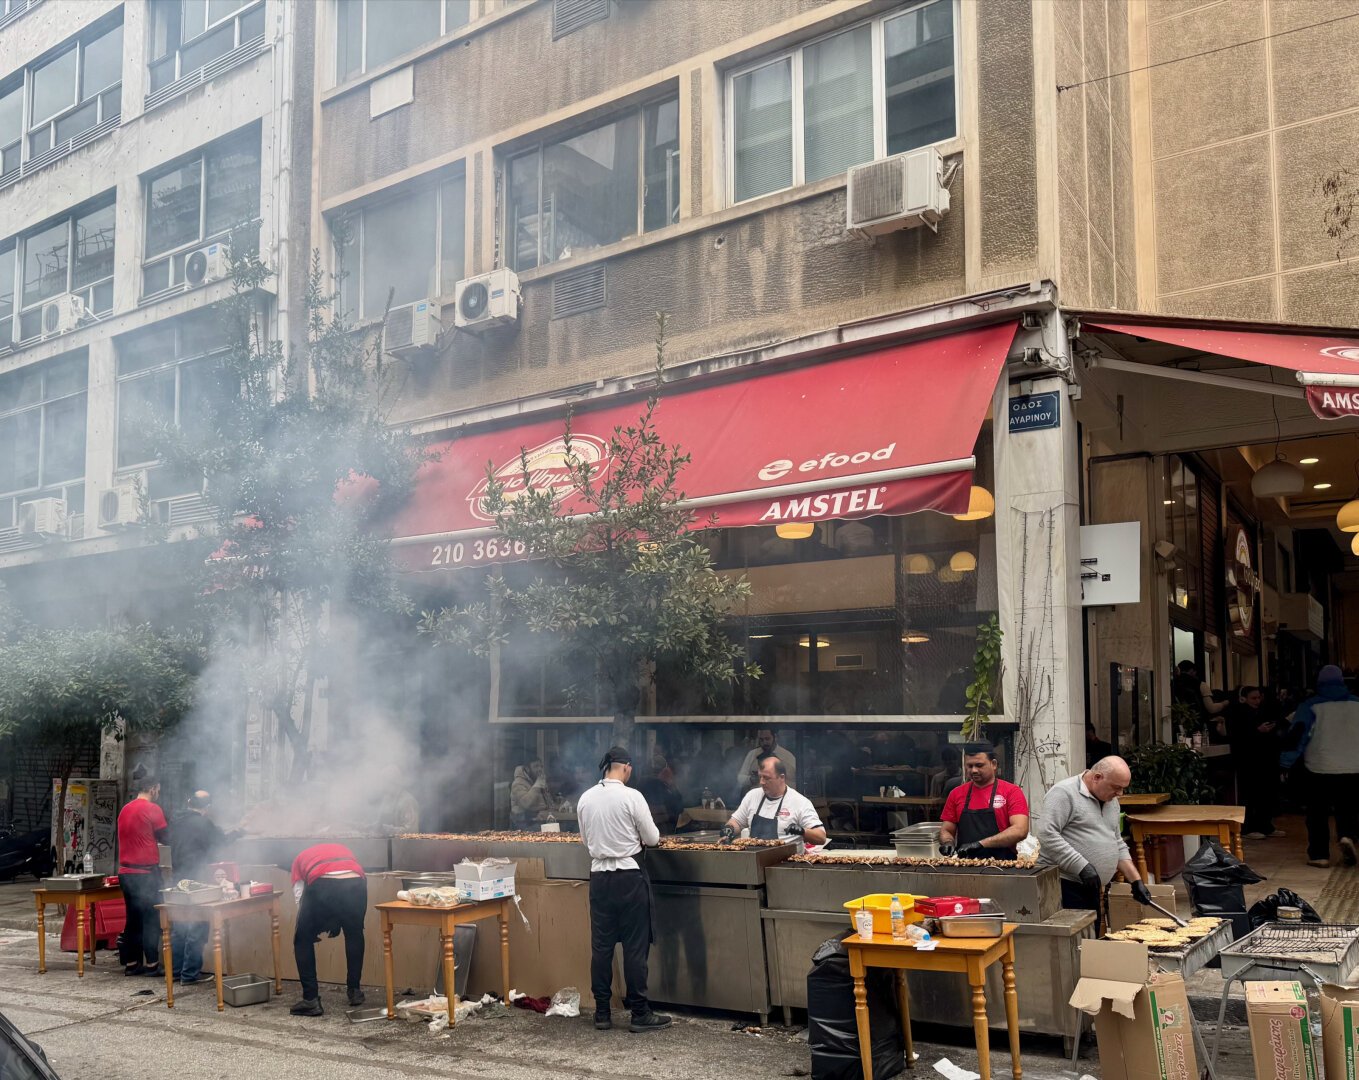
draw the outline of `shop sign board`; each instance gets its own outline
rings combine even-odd
[[[1244,527],[1234,526],[1228,533],[1228,548],[1226,560],[1226,575],[1229,592],[1229,610],[1234,636],[1249,638],[1253,632],[1256,601],[1261,589],[1261,579],[1253,564],[1252,544],[1249,534]]]
[[[1091,607],[1140,602],[1142,577],[1141,548],[1141,523],[1137,521],[1080,526],[1080,571],[1083,606]]]
[[[1052,392],[1010,398],[1009,433],[1014,434],[1020,432],[1049,429],[1060,427],[1061,420],[1060,409],[1060,392]]]

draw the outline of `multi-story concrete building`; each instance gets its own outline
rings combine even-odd
[[[1272,364],[1331,372],[1258,344],[1267,324],[1355,326],[1359,281],[1326,234],[1319,180],[1353,165],[1359,92],[1331,77],[1359,41],[1359,6],[1286,0],[890,0],[327,0],[311,5],[206,5],[235,28],[240,65],[160,105],[158,23],[145,5],[43,2],[0,31],[0,72],[25,87],[21,177],[4,193],[15,240],[14,351],[0,366],[25,372],[83,348],[89,368],[84,453],[11,483],[17,502],[84,487],[85,525],[75,541],[3,554],[5,581],[36,580],[84,550],[120,546],[87,511],[129,460],[117,427],[137,361],[121,369],[123,337],[215,299],[214,284],[180,293],[181,259],[254,198],[230,184],[220,216],[210,208],[213,180],[257,164],[260,242],[282,265],[314,245],[345,278],[345,305],[361,321],[379,318],[392,299],[387,345],[404,370],[392,420],[450,445],[393,531],[421,607],[476,591],[480,564],[505,560],[474,507],[486,463],[513,467],[520,446],[541,451],[545,470],[569,403],[583,432],[631,407],[652,375],[656,311],[671,318],[663,433],[694,453],[691,493],[720,517],[708,538],[721,568],[750,577],[755,597],[730,627],[767,675],[707,702],[678,673],[659,669],[643,710],[641,737],[676,759],[719,763],[739,732],[770,722],[810,766],[799,786],[824,796],[858,796],[856,736],[871,732],[878,764],[931,764],[965,704],[978,626],[996,613],[1005,632],[1002,705],[992,730],[1033,788],[1081,766],[1086,718],[1121,747],[1168,733],[1172,662],[1192,658],[1214,688],[1308,676],[1325,650],[1341,657],[1347,539],[1328,525],[1352,486],[1351,418],[1321,423]],[[608,728],[587,699],[568,698],[549,651],[526,635],[482,661],[421,662],[419,640],[396,632],[384,646],[412,672],[392,707],[428,745],[454,746],[478,767],[476,815],[488,818],[515,762],[541,754],[585,762]],[[121,121],[50,167],[29,150],[42,65],[68,39],[99,68],[98,34],[123,19]],[[78,249],[62,289],[29,286],[27,244],[64,213],[97,214],[111,185],[118,246],[97,271]],[[1251,492],[1252,474],[1288,439],[1312,440],[1306,489],[1283,498]],[[79,289],[98,318],[50,341],[24,337],[35,304]],[[1083,571],[1082,524],[1128,522],[1124,546],[1084,552],[1116,568]],[[1132,582],[1115,605],[1085,606],[1082,579],[1092,573]],[[157,206],[197,183],[206,194],[197,229]],[[1186,319],[1249,319],[1226,335]],[[1308,596],[1325,610],[1320,635],[1307,627]],[[174,86],[194,80],[181,47]]]

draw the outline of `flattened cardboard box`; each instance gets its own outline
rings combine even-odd
[[[1321,988],[1322,1033],[1324,1070],[1327,1080],[1359,1080],[1359,988],[1344,987],[1328,984]]]
[[[1318,1080],[1318,1071],[1306,996],[1300,983],[1295,981],[1246,982],[1246,1006],[1257,1080]]]
[[[1130,884],[1117,883],[1110,886],[1108,897],[1108,922],[1111,931],[1116,931],[1149,917],[1162,918],[1161,913],[1140,904],[1132,897]],[[1175,890],[1173,885],[1152,884],[1147,886],[1153,900],[1166,910],[1179,914],[1176,907]]]
[[[1091,940],[1081,944],[1081,975],[1069,1004],[1097,1016],[1095,1024],[1103,1080],[1197,1080],[1198,1072],[1187,992],[1182,976],[1166,974],[1148,975],[1148,949],[1143,943]]]

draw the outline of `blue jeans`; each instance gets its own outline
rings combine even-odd
[[[208,939],[210,927],[207,922],[196,922],[173,925],[171,942],[173,973],[175,978],[191,981],[201,973],[204,948]]]

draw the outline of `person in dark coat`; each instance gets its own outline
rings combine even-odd
[[[1264,709],[1264,695],[1261,687],[1247,686],[1241,689],[1236,700],[1229,705],[1225,715],[1228,740],[1237,777],[1238,793],[1246,807],[1243,836],[1252,840],[1285,834],[1276,829],[1273,820],[1280,782],[1280,734],[1275,721]]]
[[[210,864],[218,860],[222,851],[239,833],[226,834],[208,815],[212,803],[209,791],[199,789],[188,798],[186,810],[171,823],[169,837],[172,867],[176,880],[188,879],[211,884]],[[173,925],[171,942],[173,973],[185,986],[210,978],[201,972],[203,955],[211,924],[205,922],[178,922]]]

